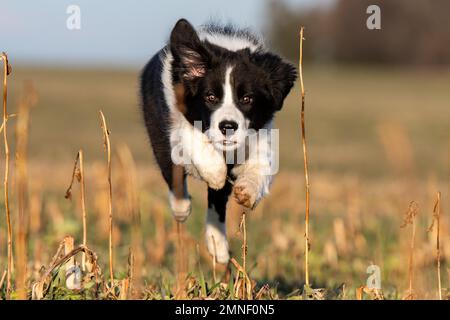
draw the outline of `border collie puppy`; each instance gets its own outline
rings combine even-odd
[[[191,212],[191,202],[186,183],[186,175],[192,175],[206,182],[208,186],[208,205],[206,223],[206,241],[209,252],[216,257],[218,263],[227,263],[230,257],[225,227],[226,205],[231,192],[239,204],[252,209],[268,193],[274,171],[274,162],[271,153],[271,135],[258,136],[261,129],[271,130],[274,114],[282,108],[283,102],[292,87],[296,77],[295,67],[265,49],[261,41],[247,30],[237,30],[230,26],[208,25],[196,31],[188,21],[180,19],[171,32],[169,43],[152,58],[143,70],[141,77],[141,93],[143,113],[155,158],[169,189],[169,200],[171,211],[177,221],[185,221]]]

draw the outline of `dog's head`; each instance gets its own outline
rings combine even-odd
[[[273,118],[274,113],[282,108],[283,102],[292,87],[296,77],[295,67],[284,61],[277,55],[254,48],[244,46],[235,50],[230,50],[216,42],[212,44],[207,38],[202,40],[189,22],[182,19],[177,22],[171,34],[170,41],[170,49],[173,57],[172,70],[173,81],[184,85],[185,116],[191,123],[202,121],[202,128],[217,148],[226,151],[233,150],[244,144],[249,129],[260,130]]]

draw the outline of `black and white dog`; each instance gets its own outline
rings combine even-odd
[[[231,192],[239,204],[252,208],[268,193],[273,174],[273,162],[270,154],[271,136],[267,135],[252,139],[262,129],[271,130],[274,114],[280,109],[296,78],[296,68],[276,55],[267,51],[261,41],[247,30],[238,30],[229,26],[208,25],[196,31],[188,21],[181,19],[176,24],[171,33],[169,44],[156,54],[145,67],[141,76],[141,89],[143,114],[155,157],[164,178],[170,189],[169,200],[172,213],[177,221],[185,221],[191,210],[191,202],[186,183],[186,175],[192,175],[205,181],[208,186],[208,204],[206,224],[206,241],[208,250],[221,264],[229,261],[229,251],[225,228],[226,205]],[[236,154],[244,155],[239,162],[235,158]]]

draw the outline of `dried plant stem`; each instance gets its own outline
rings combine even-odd
[[[411,251],[410,250],[409,265],[409,294],[412,299],[413,297],[413,274],[414,270],[413,266],[414,262],[414,251],[415,243],[416,227],[415,216],[413,216],[412,223],[412,228],[411,243],[410,247]]]
[[[438,192],[437,193],[435,204],[433,210],[433,220],[432,224],[427,231],[431,232],[435,223],[437,228],[436,235],[436,258],[437,270],[438,290],[438,294],[439,300],[442,300],[442,294],[441,271],[441,264],[440,241],[440,215],[441,207],[440,209],[441,203],[441,194],[442,193]]]
[[[437,196],[436,210],[435,210],[437,218],[437,227],[436,248],[437,268],[438,285],[439,295],[439,299],[442,300],[442,294],[441,273],[441,265],[440,260],[441,262],[440,247],[440,213],[441,193],[439,192],[438,191]]]
[[[127,300],[128,296],[128,292],[130,291],[130,280],[129,278],[125,278],[125,279],[120,280],[120,292],[119,299],[122,300]]]
[[[233,258],[231,258],[230,261],[236,268],[238,272],[237,272],[235,281],[234,282],[234,287],[235,297],[243,299],[250,300],[252,299],[252,283],[247,273],[243,267]],[[241,287],[247,289],[245,290],[240,291]]]
[[[16,248],[17,269],[16,282],[18,298],[22,300],[26,299],[27,254],[28,245],[27,242],[27,237],[29,221],[28,181],[27,162],[28,135],[29,121],[29,115],[31,107],[35,105],[37,101],[37,95],[33,87],[30,83],[26,83],[24,96],[20,101],[18,105],[18,112],[19,116],[16,125],[16,153],[17,191],[18,204],[17,202],[18,215]]]
[[[242,212],[241,229],[243,233],[242,255],[242,262],[243,266],[242,266],[245,272],[247,271],[246,265],[247,247],[247,241],[246,222],[246,210],[245,210]],[[243,291],[243,296],[245,296],[246,291],[246,287],[245,285],[242,287]]]
[[[74,249],[74,241],[73,237],[69,236],[67,236],[63,239],[64,247],[64,254],[68,254],[70,252]],[[73,257],[71,257],[66,264],[66,270],[67,270],[71,269],[69,268],[75,265],[75,258]]]
[[[242,267],[233,259],[230,261],[235,265],[238,270],[236,284],[236,291],[235,289],[236,294],[240,294],[241,298],[250,300],[252,297],[252,289],[253,289],[251,281],[247,273],[246,266],[247,248],[247,242],[246,219],[246,215],[250,209],[245,209],[243,210],[239,228],[242,233],[243,237],[242,250]],[[238,279],[240,274],[242,274],[242,279]],[[240,288],[241,292],[238,292]]]
[[[83,152],[81,149],[79,152],[79,167],[80,173],[81,195],[81,202],[82,212],[83,234],[83,245],[87,247],[87,216],[85,202],[85,192],[84,171],[84,167]],[[85,271],[86,265],[86,255],[83,251],[82,258],[82,270]]]
[[[135,258],[134,253],[132,247],[130,247],[129,250],[127,272],[127,278],[129,281],[128,285],[129,285],[128,289],[130,293],[133,293],[134,286],[133,286],[135,270]]]
[[[0,279],[0,289],[2,288],[3,284],[7,274],[7,273],[6,269],[3,273],[1,278]]]
[[[80,184],[81,194],[80,198],[81,203],[82,213],[83,235],[83,245],[87,247],[87,217],[85,201],[85,193],[84,170],[83,150],[80,149],[77,155],[74,166],[70,185],[66,191],[65,198],[71,198],[71,190],[76,177]],[[82,254],[82,270],[85,271],[86,265],[86,256],[84,252]]]
[[[410,251],[408,264],[409,282],[409,293],[405,299],[414,299],[413,290],[413,281],[414,249],[415,245],[416,227],[416,215],[418,214],[419,206],[415,201],[411,201],[408,210],[405,215],[404,221],[400,228],[405,228],[408,224],[412,226],[410,245]]]
[[[100,109],[101,126],[103,130],[104,142],[105,147],[107,155],[108,184],[109,186],[108,212],[109,218],[109,269],[111,285],[112,287],[114,283],[113,268],[113,243],[112,236],[113,224],[112,201],[112,196],[111,167],[111,152],[109,135],[109,131],[107,127],[106,120],[102,111]]]
[[[74,255],[65,263],[65,279],[66,287],[71,290],[79,290],[81,287],[81,279],[76,275],[79,271]],[[64,243],[64,253],[65,255],[69,253],[74,250],[74,239],[70,236],[66,236],[63,241]]]
[[[7,123],[8,119],[7,106],[7,77],[10,73],[11,69],[8,60],[7,54],[3,52],[0,58],[3,60],[4,70],[3,93],[3,121],[2,125],[3,129],[5,160],[4,183],[4,197],[6,218],[7,228],[7,282],[6,297],[9,298],[11,291],[12,262],[13,261],[12,252],[12,230],[10,213],[9,202],[9,191],[8,187],[9,183],[9,161],[10,157],[9,152],[9,148],[7,136]]]
[[[310,202],[310,187],[308,169],[308,160],[306,139],[305,118],[305,93],[303,79],[303,70],[302,66],[303,52],[303,41],[304,27],[300,27],[300,37],[299,60],[299,73],[301,89],[301,127],[302,139],[303,155],[304,165],[305,185],[306,199],[305,222],[305,283],[308,287],[310,285],[309,276],[309,252],[310,248],[309,235],[309,224]]]
[[[177,237],[177,286],[176,299],[186,299],[187,294],[186,291],[186,287],[185,283],[187,270],[186,259],[184,247],[184,236],[183,227],[182,223],[177,221],[176,223]]]
[[[91,250],[87,247],[83,245],[79,246],[68,253],[64,253],[65,245],[64,239],[60,244],[57,251],[48,267],[45,271],[36,282],[33,283],[32,288],[32,300],[39,300],[43,298],[47,290],[52,279],[52,274],[55,269],[59,267],[80,252],[85,252],[87,255],[90,266],[91,264],[91,270],[88,272],[93,272],[97,283],[101,276],[101,271],[98,265],[97,261],[97,257],[96,253]]]
[[[214,246],[214,254],[212,258],[213,274],[213,279],[215,285],[217,283],[216,270],[216,264],[217,250],[215,240],[213,235],[211,235],[211,238],[213,242]]]

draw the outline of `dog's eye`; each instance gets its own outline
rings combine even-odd
[[[249,104],[253,103],[253,98],[250,96],[244,96],[243,98],[242,96],[241,103],[244,104]]]
[[[216,103],[218,99],[214,94],[210,93],[206,95],[205,98],[206,101],[212,103]]]

